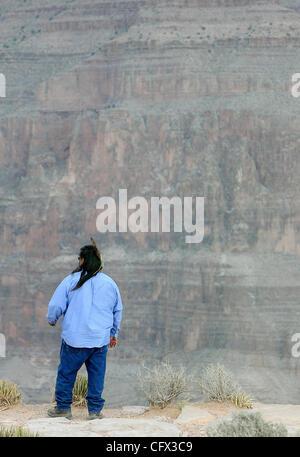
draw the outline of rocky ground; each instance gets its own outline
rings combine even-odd
[[[163,409],[155,408],[148,408],[144,406],[125,406],[120,409],[103,409],[104,418],[91,421],[86,420],[87,414],[86,408],[78,407],[72,407],[73,419],[69,420],[65,418],[48,418],[47,409],[52,405],[48,404],[33,405],[23,404],[0,410],[0,425],[6,426],[15,425],[21,425],[28,428],[33,432],[39,432],[40,436],[51,437],[95,437],[99,436],[110,437],[149,437],[153,436],[176,437],[206,437],[206,426],[223,417],[228,417],[235,411],[240,411],[240,409],[229,403],[201,402],[203,403],[186,403],[181,408],[177,405]],[[281,422],[287,427],[289,436],[296,436],[300,431],[300,405],[254,403],[253,411],[260,411],[265,419],[274,422]]]

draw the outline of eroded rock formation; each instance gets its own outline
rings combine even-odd
[[[0,72],[6,75],[7,97],[0,99],[0,126],[1,294],[0,332],[6,335],[8,353],[32,351],[38,356],[44,348],[55,353],[59,330],[48,327],[45,317],[48,302],[58,282],[75,267],[79,247],[93,235],[103,250],[106,271],[118,282],[124,301],[124,319],[120,336],[120,348],[111,357],[135,358],[155,352],[157,357],[176,352],[195,353],[207,348],[253,354],[253,366],[270,366],[270,356],[284,361],[287,373],[299,373],[299,361],[291,356],[291,336],[299,331],[299,193],[300,99],[291,96],[291,76],[299,71],[299,9],[294,1],[219,0],[71,1],[1,1]],[[118,191],[126,187],[129,196],[205,197],[205,235],[201,244],[185,244],[185,233],[98,233],[96,229],[96,200],[103,195],[118,198]]]

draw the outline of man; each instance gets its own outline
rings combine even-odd
[[[83,246],[78,257],[79,264],[77,268],[61,282],[55,291],[48,305],[48,312],[46,316],[50,325],[54,326],[62,314],[62,340],[60,352],[60,363],[58,367],[55,392],[56,407],[48,410],[48,416],[53,417],[64,417],[71,418],[72,393],[78,370],[85,363],[88,375],[88,392],[86,397],[89,415],[88,419],[104,418],[101,412],[105,401],[101,396],[103,391],[106,366],[106,358],[108,349],[116,346],[122,315],[122,300],[117,284],[107,275],[102,272],[103,266],[102,256],[93,238],[91,238],[92,245]]]

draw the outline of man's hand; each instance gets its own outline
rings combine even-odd
[[[109,345],[110,349],[111,347],[115,347],[117,344],[117,338],[115,337],[110,337],[110,341]]]

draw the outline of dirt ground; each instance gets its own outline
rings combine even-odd
[[[13,425],[25,425],[28,420],[47,417],[47,410],[54,405],[47,403],[45,404],[20,404],[7,408],[0,408],[0,425],[8,426]],[[119,409],[103,409],[104,418],[137,418],[154,419],[171,423],[181,414],[181,408],[177,405],[173,405],[162,409],[152,407],[143,413],[138,415]],[[197,403],[188,403],[188,405],[197,406],[204,409],[214,416],[214,419],[221,417],[238,408],[229,403],[205,402]],[[205,429],[209,421],[200,419],[190,421],[184,424],[176,424],[184,436],[205,436]],[[72,422],[78,423],[87,419],[87,408],[83,407],[76,407],[72,406]]]
[[[2,423],[8,421],[16,422],[21,425],[27,422],[28,420],[37,418],[48,417],[47,412],[48,409],[54,406],[54,404],[42,404],[38,405],[34,404],[20,404],[5,408],[0,408],[0,422]],[[103,409],[103,413],[106,418],[122,418],[126,417],[135,418],[153,418],[156,416],[160,416],[170,418],[170,422],[178,417],[180,410],[178,407],[167,407],[163,409],[152,408],[142,414],[137,415],[124,411],[121,409]],[[81,421],[86,419],[87,415],[87,408],[83,407],[76,407],[72,406],[72,421]]]

